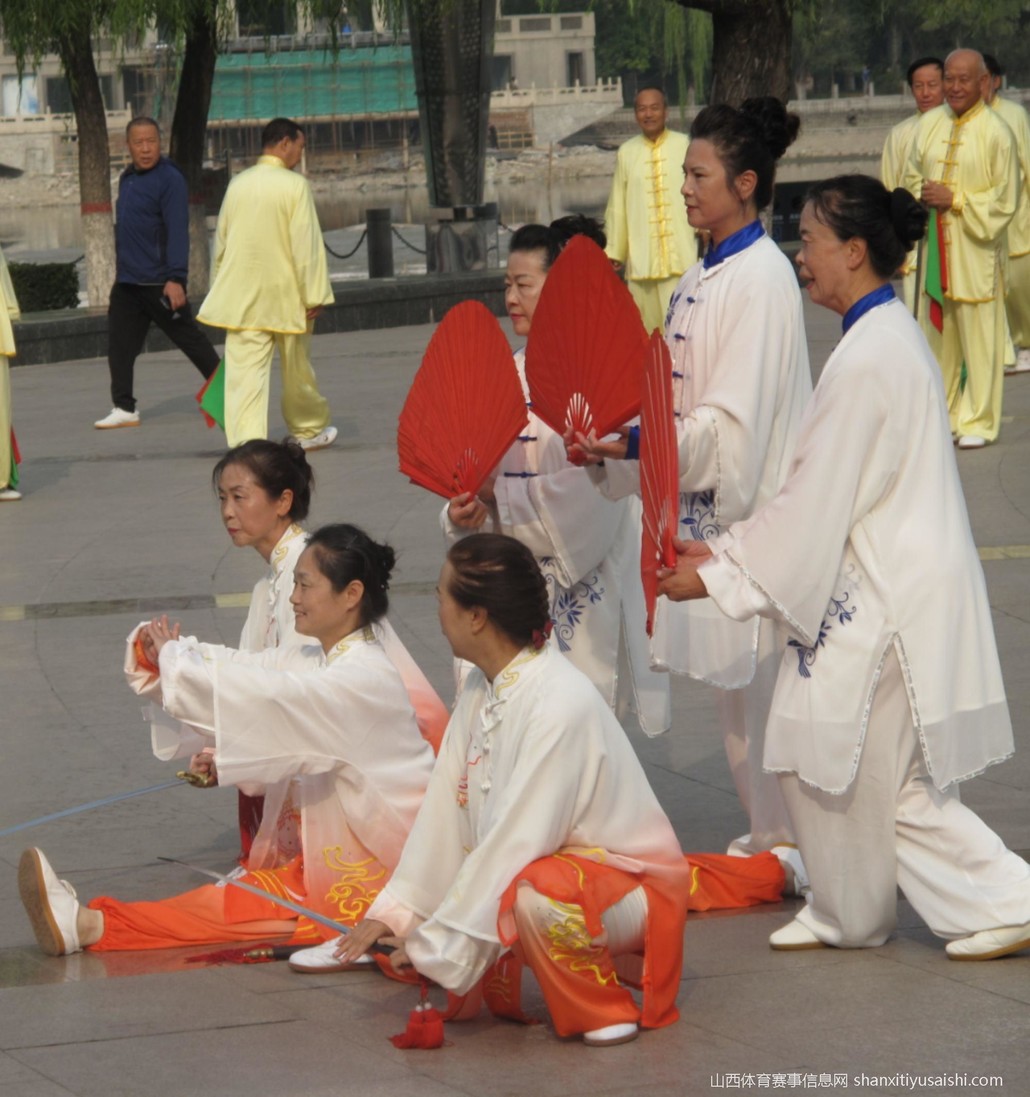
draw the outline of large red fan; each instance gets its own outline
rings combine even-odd
[[[652,636],[657,598],[657,571],[659,567],[675,567],[677,556],[672,542],[677,528],[679,495],[678,448],[672,403],[672,363],[667,344],[659,331],[654,330],[650,342],[650,350],[645,360],[640,421],[640,473],[643,510],[641,556],[641,573],[647,611],[646,632]]]
[[[399,417],[398,450],[401,471],[414,482],[448,499],[463,492],[475,493],[528,422],[526,402],[509,345],[495,317],[479,302],[467,301],[450,309],[433,335]]]
[[[536,307],[526,351],[526,376],[534,413],[561,435],[569,428],[587,434],[592,430],[601,438],[636,416],[640,408],[642,364],[647,351],[647,337],[636,304],[603,251],[589,238],[577,235],[569,242],[551,268]]]

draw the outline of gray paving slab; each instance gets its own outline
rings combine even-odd
[[[155,860],[165,854],[224,869],[236,853],[232,796],[177,787],[0,838],[0,1097],[215,1094],[559,1094],[622,1097],[706,1093],[747,1072],[797,1088],[807,1074],[847,1074],[851,1092],[909,1093],[903,1083],[864,1084],[858,1074],[1001,1074],[1006,1091],[1029,1091],[1030,958],[1019,957],[988,964],[953,964],[905,901],[899,902],[898,931],[884,947],[862,952],[772,953],[767,934],[790,917],[795,903],[693,917],[687,928],[680,1024],[597,1054],[555,1037],[547,1024],[528,1028],[482,1019],[448,1028],[449,1046],[433,1054],[395,1052],[385,1037],[403,1028],[413,993],[372,973],[300,978],[282,965],[199,968],[188,960],[201,949],[47,958],[36,951],[17,896],[14,870],[23,845],[40,844],[84,897],[109,893],[131,900],[173,894],[199,882],[187,871]],[[171,603],[189,632],[232,643],[260,562],[228,545],[211,492],[210,471],[221,452],[221,436],[204,428],[192,397],[198,376],[174,351],[141,358],[137,384],[144,424],[138,429],[98,433],[91,422],[108,408],[106,364],[97,360],[12,370],[15,423],[25,456],[22,503],[0,507],[0,827],[171,778],[169,768],[153,759],[138,702],[123,685],[121,668],[123,638],[138,620]],[[442,695],[452,691],[450,661],[438,627],[433,589],[442,556],[437,500],[398,476],[393,441],[397,413],[432,328],[418,327],[315,338],[315,365],[341,431],[339,445],[311,456],[318,476],[312,521],[353,520],[398,548],[391,619]],[[1016,850],[1030,850],[1030,586],[1030,378],[1006,381],[1005,425],[999,445],[958,456],[973,527],[983,557],[1017,738],[1017,756],[964,787],[964,797]],[[675,680],[675,730],[653,741],[628,730],[685,848],[714,851],[747,828],[723,756],[710,691],[696,683]],[[812,366],[817,373],[838,336],[834,317],[807,306]],[[537,989],[527,985],[529,1010],[545,1016]],[[283,434],[273,380],[272,434]]]

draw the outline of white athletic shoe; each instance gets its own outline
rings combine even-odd
[[[812,888],[798,847],[792,844],[779,844],[772,847],[771,851],[779,860],[784,870],[785,880],[783,895],[806,896]]]
[[[772,949],[784,951],[794,951],[816,949],[827,947],[813,932],[799,920],[796,919],[772,933],[769,938],[769,944]]]
[[[19,863],[18,878],[20,895],[40,948],[46,955],[61,956],[81,951],[77,930],[77,919],[80,906],[74,889],[67,881],[59,880],[41,850],[35,847],[24,850]]]
[[[950,942],[946,946],[946,952],[950,960],[969,961],[989,960],[1012,953],[1030,949],[1030,922],[1016,926],[999,927],[991,930],[984,930]]]
[[[331,424],[318,434],[310,438],[296,438],[299,445],[306,451],[312,451],[330,447],[338,436],[338,429]]]
[[[140,416],[138,411],[129,412],[115,406],[106,416],[94,422],[94,428],[99,429],[114,429],[130,427],[138,427],[140,423]]]
[[[1005,368],[1004,372],[1006,376],[1030,372],[1030,348],[1019,348],[1016,355],[1016,360],[1014,365]]]
[[[15,501],[22,499],[22,493],[12,487],[5,487],[0,490],[0,502]]]
[[[583,1041],[587,1046],[598,1047],[613,1046],[630,1042],[636,1039],[639,1033],[638,1025],[634,1023],[621,1023],[607,1026],[596,1030],[588,1031],[583,1034]]]
[[[983,448],[987,445],[987,441],[983,437],[974,435],[961,435],[958,439],[957,444],[958,448],[963,450]]]
[[[303,949],[293,953],[288,962],[291,968],[301,973],[326,973],[346,971],[376,963],[371,955],[365,954],[353,962],[344,963],[335,957],[334,952],[342,943],[344,938],[340,936],[310,948]]]

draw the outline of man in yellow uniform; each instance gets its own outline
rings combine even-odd
[[[667,105],[664,93],[654,87],[639,91],[633,109],[642,134],[624,143],[618,151],[616,169],[605,215],[606,253],[617,267],[625,267],[627,283],[649,334],[654,328],[663,329],[669,301],[682,274],[698,260],[696,237],[689,225],[680,192],[683,178],[683,165],[689,141],[687,135],[666,129]]]
[[[1030,190],[1030,119],[1021,105],[999,94],[1004,71],[995,57],[985,53],[984,58],[988,73],[985,100],[1012,129],[1016,144],[1020,177],[1020,194],[1015,214],[1008,228],[1008,266],[1006,310],[1012,340],[1015,345],[1015,363],[1004,370],[1006,374],[1030,372]]]
[[[1001,411],[1003,367],[1008,338],[1004,298],[1004,266],[1007,260],[1007,228],[1015,212],[1019,188],[1017,155],[1011,129],[983,102],[982,89],[986,68],[980,53],[962,48],[950,54],[945,63],[945,104],[924,114],[918,123],[903,185],[935,212],[941,226],[943,289],[940,361],[953,431],[961,449],[980,448],[998,437]],[[932,323],[932,309],[925,310],[924,327]],[[964,387],[961,382],[963,361],[967,375]]]
[[[290,119],[278,118],[266,124],[262,134],[263,154],[255,165],[231,180],[218,219],[212,286],[198,316],[206,324],[227,330],[225,349],[225,429],[229,447],[268,435],[268,406],[272,352],[278,348],[282,375],[282,413],[289,429],[306,450],[330,446],[338,433],[330,423],[329,405],[318,390],[308,351],[314,318],[333,299],[322,237],[311,189],[304,178],[292,170],[301,161],[305,140],[302,128]]]
[[[892,128],[884,145],[881,164],[881,180],[889,191],[903,185],[903,177],[920,117],[929,110],[941,105],[944,100],[943,77],[944,62],[937,57],[927,56],[912,62],[907,71],[907,81],[915,102],[917,111]],[[909,253],[902,269],[904,300],[910,311],[915,311],[916,272],[918,248]]]
[[[20,317],[20,311],[5,258],[0,250],[0,502],[21,500],[22,494],[17,489],[17,470],[14,452],[11,419],[11,401],[8,359],[14,356],[15,350],[12,322]]]

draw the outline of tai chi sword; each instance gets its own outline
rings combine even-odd
[[[251,893],[277,905],[309,918],[314,921],[333,930],[338,935],[348,935],[351,927],[345,926],[303,905],[224,874],[173,858],[160,856],[157,860],[178,865],[209,877],[225,885],[236,887]],[[396,950],[393,946],[375,943],[367,951],[386,955]]]

